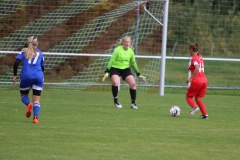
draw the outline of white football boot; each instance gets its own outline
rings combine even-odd
[[[195,107],[197,108],[194,108],[190,111],[188,115],[191,116],[193,116],[195,112],[199,111],[199,107]]]
[[[122,105],[118,102],[114,102],[115,107],[121,109],[122,107]]]
[[[131,104],[130,108],[131,107],[133,109],[138,109],[137,105],[135,103]]]

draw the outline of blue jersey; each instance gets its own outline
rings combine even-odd
[[[22,68],[21,72],[20,77],[21,80],[28,79],[43,78],[44,76],[42,69],[42,66],[44,66],[44,58],[43,54],[40,50],[36,48],[37,56],[31,60],[27,59],[26,58],[24,54],[25,53],[23,49],[16,57],[14,58],[19,59],[22,61]]]

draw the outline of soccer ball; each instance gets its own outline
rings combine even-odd
[[[179,107],[177,106],[172,106],[170,110],[170,115],[175,117],[180,116],[180,112],[181,112]]]

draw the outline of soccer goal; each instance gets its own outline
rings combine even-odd
[[[141,74],[147,77],[147,81],[144,85],[137,80],[138,91],[147,92],[152,89],[158,89],[160,95],[164,95],[164,85],[165,63],[167,36],[168,6],[168,0],[160,0],[138,1],[129,0],[117,1],[112,2],[107,0],[97,1],[90,0],[86,1],[79,1],[75,0],[57,8],[39,18],[32,21],[19,28],[8,36],[1,39],[1,47],[3,51],[11,43],[12,50],[9,49],[9,53],[12,53],[24,45],[26,38],[33,34],[33,28],[38,27],[34,34],[38,36],[40,44],[39,48],[43,50],[47,45],[48,49],[44,52],[45,56],[45,81],[46,87],[54,89],[59,89],[63,88],[88,90],[111,85],[110,79],[103,83],[99,81],[105,70],[109,59],[115,47],[117,41],[126,35],[131,37]],[[122,81],[120,81],[120,90],[128,89],[127,84]],[[0,76],[2,77],[13,76],[11,71]],[[19,37],[22,37],[20,44]],[[2,58],[6,56],[1,54]],[[49,39],[45,39],[46,35]],[[23,34],[24,32],[24,36],[19,36]]]

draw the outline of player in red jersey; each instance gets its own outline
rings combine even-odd
[[[189,112],[189,116],[195,115],[193,114],[200,109],[202,113],[202,116],[200,116],[200,119],[208,119],[208,116],[205,105],[202,101],[202,99],[205,95],[207,90],[207,79],[204,73],[204,61],[202,56],[198,54],[198,50],[199,50],[198,44],[190,44],[189,47],[189,52],[192,57],[190,67],[189,65],[188,71],[192,72],[191,73],[191,77],[186,79],[186,83],[190,83],[190,85],[187,91],[186,96],[186,100],[188,103],[192,108],[193,109]],[[193,97],[195,97],[195,99],[196,103],[194,102]]]

